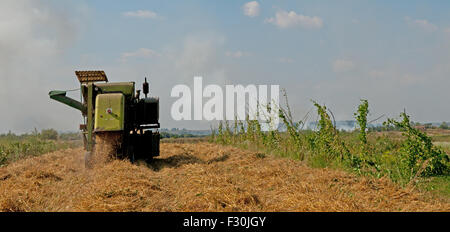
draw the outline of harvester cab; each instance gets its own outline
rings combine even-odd
[[[135,90],[135,82],[109,82],[104,71],[76,71],[75,73],[80,83],[81,97],[81,102],[66,96],[66,91],[51,91],[49,94],[50,98],[65,104],[81,111],[84,121],[80,126],[83,135],[83,139],[86,152],[85,158],[86,166],[90,167],[95,153],[100,149],[104,150],[104,147],[96,149],[96,146],[101,143],[111,149],[110,154],[122,158],[128,158],[133,162],[137,159],[150,159],[159,155],[159,148],[160,136],[158,130],[160,126],[159,121],[159,97],[148,97],[149,91],[149,84],[146,78],[143,84],[143,92],[146,97],[140,98],[140,90]]]

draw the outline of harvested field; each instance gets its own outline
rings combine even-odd
[[[450,202],[446,199],[437,199],[414,190],[401,189],[386,179],[372,179],[357,177],[344,172],[328,169],[312,169],[300,162],[208,143],[188,144],[165,143],[161,145],[161,156],[149,164],[144,162],[134,165],[126,161],[115,160],[92,170],[84,169],[84,153],[81,149],[69,149],[19,161],[0,169],[0,211],[450,211]]]

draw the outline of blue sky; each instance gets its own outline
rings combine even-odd
[[[311,109],[310,98],[328,105],[339,120],[351,120],[360,98],[368,98],[371,109],[370,119],[384,114],[393,118],[405,108],[415,121],[450,121],[450,108],[445,105],[450,96],[448,89],[450,82],[450,1],[421,1],[417,0],[379,1],[362,0],[298,1],[269,0],[253,1],[141,1],[96,0],[92,1],[6,0],[0,4],[0,104],[9,110],[9,114],[0,116],[0,132],[10,130],[21,132],[51,127],[61,130],[76,130],[81,118],[76,111],[49,100],[46,93],[51,89],[72,89],[78,85],[72,71],[80,69],[104,69],[111,81],[135,81],[140,84],[144,76],[150,76],[152,92],[161,97],[161,122],[163,127],[209,128],[209,122],[175,122],[170,119],[170,106],[175,99],[170,98],[170,89],[177,84],[192,84],[193,75],[202,75],[207,84],[278,84],[287,91],[295,116],[299,119]]]

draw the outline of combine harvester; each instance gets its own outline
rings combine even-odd
[[[140,98],[140,90],[135,91],[135,82],[121,82],[109,83],[104,71],[75,71],[81,86],[81,102],[66,96],[66,91],[51,91],[49,94],[50,98],[65,104],[81,111],[84,121],[80,126],[83,136],[84,146],[86,151],[85,160],[86,167],[92,167],[93,163],[93,158],[96,153],[104,152],[106,148],[97,145],[101,143],[105,146],[111,149],[111,154],[119,158],[128,158],[133,162],[138,159],[144,159],[148,160],[159,155],[159,148],[160,136],[158,130],[160,126],[159,121],[159,97],[148,97],[149,91],[149,85],[146,79],[143,85],[143,90],[144,98]]]

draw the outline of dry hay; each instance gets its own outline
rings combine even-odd
[[[327,169],[312,169],[299,162],[212,144],[205,143],[193,144],[168,144],[161,144],[161,157],[148,164],[144,162],[134,165],[127,161],[115,160],[100,167],[88,170],[84,168],[83,153],[81,149],[70,149],[16,162],[0,169],[0,211],[450,211],[449,199],[437,199],[416,190],[406,190],[400,188],[386,179],[373,179],[356,177],[345,172]]]
[[[98,167],[104,165],[117,157],[117,152],[119,148],[121,139],[122,137],[120,132],[109,132],[105,133],[95,133],[95,145],[90,159],[88,162],[88,166],[93,167]]]

